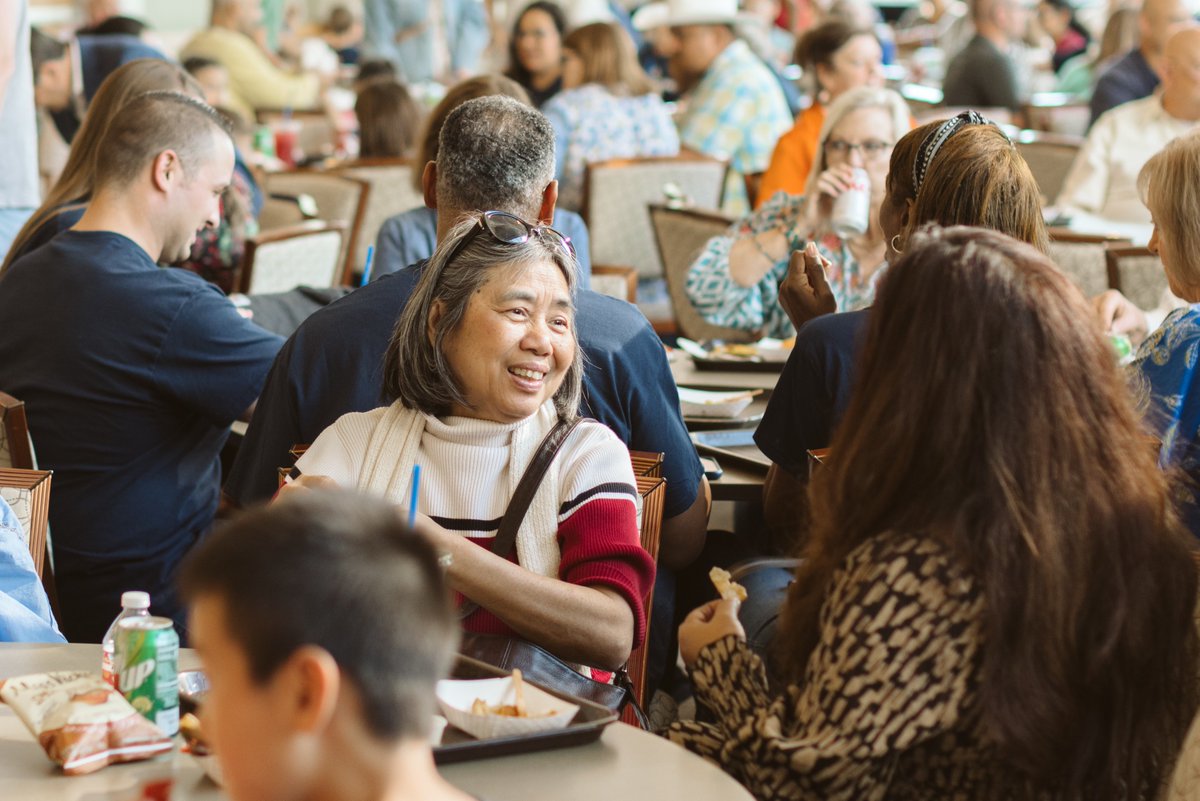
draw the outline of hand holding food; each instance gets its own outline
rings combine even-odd
[[[826,277],[826,271],[830,265],[829,261],[820,255],[814,243],[810,242],[803,251],[796,251],[792,253],[787,272],[779,287],[779,300],[780,304],[797,330],[805,323],[814,318],[837,311],[837,303]]]

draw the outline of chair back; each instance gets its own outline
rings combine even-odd
[[[246,240],[246,249],[241,269],[240,291],[247,294],[260,294],[286,291],[301,285],[317,287],[331,287],[345,282],[345,274],[341,258],[346,231],[345,223],[314,220],[288,227],[262,232]]]
[[[29,550],[38,576],[45,579],[48,560],[48,522],[49,500],[52,477],[51,471],[7,468],[0,468],[0,496],[13,510],[22,528],[22,535]]]
[[[1053,203],[1060,192],[1083,141],[1081,137],[1044,133],[1026,130],[1019,133],[1015,140],[1017,150],[1027,162],[1040,190],[1044,203]]]
[[[343,222],[348,235],[343,239],[338,261],[343,271],[335,283],[349,283],[357,257],[355,250],[358,232],[362,226],[370,194],[370,184],[360,179],[335,173],[309,170],[297,170],[288,172],[270,173],[265,177],[264,194],[296,197],[302,195],[310,195],[316,203],[316,218],[331,222]]]
[[[1090,298],[1103,292],[1109,288],[1108,269],[1106,252],[1108,247],[1117,244],[1129,245],[1128,240],[1102,235],[1082,234],[1055,228],[1050,230],[1049,256],[1059,269],[1078,285],[1086,297]]]
[[[412,181],[413,167],[404,158],[381,158],[366,160],[359,160],[332,170],[337,174],[361,180],[367,183],[370,188],[361,224],[355,236],[353,269],[361,272],[365,266],[367,248],[375,244],[381,226],[390,217],[424,205],[423,194],[414,188]]]
[[[591,290],[595,292],[613,297],[631,303],[636,303],[638,275],[634,268],[626,266],[593,264],[591,271]]]
[[[661,474],[663,454],[631,451],[630,455],[635,474],[637,489],[642,501],[639,522],[642,546],[657,564],[660,546],[666,483]],[[645,682],[652,621],[653,595],[653,586],[644,600],[646,619],[646,635],[640,645],[631,652],[626,666],[636,701],[644,707],[647,702]],[[628,707],[623,714],[623,721],[637,726],[636,715]],[[662,621],[660,625],[670,625],[671,621]]]
[[[5,393],[0,392],[0,468],[34,469],[36,465],[30,438],[24,403]]]
[[[689,299],[686,290],[687,275],[692,264],[710,239],[724,234],[733,221],[721,213],[651,204],[648,208],[678,333],[682,336],[696,340],[716,339],[733,342],[747,342],[755,339],[752,333],[709,323],[699,313]]]
[[[1131,301],[1141,309],[1153,309],[1160,305],[1169,287],[1165,271],[1160,258],[1145,247],[1134,247],[1112,246],[1106,252],[1109,286],[1121,292]]]
[[[585,200],[582,214],[588,226],[592,263],[632,265],[643,279],[662,277],[663,267],[654,240],[647,205],[665,200],[664,186],[672,193],[679,192],[693,205],[703,208],[719,208],[727,170],[727,162],[688,153],[682,153],[676,157],[621,159],[587,165],[585,176]]]

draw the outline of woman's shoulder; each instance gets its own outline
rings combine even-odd
[[[564,470],[570,470],[586,464],[588,471],[597,470],[608,475],[632,478],[632,470],[629,452],[627,447],[610,428],[598,421],[590,418],[583,418],[578,424],[564,443],[562,466]]]
[[[1173,360],[1177,354],[1189,351],[1200,341],[1200,309],[1196,306],[1186,306],[1171,311],[1159,327],[1147,337],[1138,350],[1134,363],[1144,367],[1148,362],[1158,366],[1162,366]]]

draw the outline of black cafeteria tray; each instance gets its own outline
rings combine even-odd
[[[530,681],[535,686],[580,708],[574,719],[563,729],[482,740],[478,740],[450,725],[445,730],[442,743],[433,749],[434,759],[437,764],[446,764],[583,745],[599,739],[605,727],[617,720],[618,716],[607,708]],[[455,679],[487,679],[508,676],[510,672],[459,654],[451,676]]]
[[[699,371],[763,372],[774,373],[782,373],[787,360],[769,360],[746,358],[701,358],[692,356],[695,367]]]

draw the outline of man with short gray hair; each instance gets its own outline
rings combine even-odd
[[[99,642],[119,608],[123,590],[149,591],[155,614],[171,618],[185,631],[185,611],[175,595],[173,572],[186,553],[211,528],[219,501],[220,453],[232,422],[250,409],[282,340],[242,318],[221,291],[189,271],[158,267],[188,258],[198,229],[219,224],[221,194],[231,181],[235,151],[223,118],[202,102],[176,92],[158,91],[133,98],[111,124],[98,146],[95,188],[84,215],[75,226],[8,266],[0,293],[0,386],[27,404],[31,434],[42,466],[55,471],[54,502],[49,509],[62,632],[74,642]]]
[[[424,261],[376,280],[310,316],[286,343],[274,365],[225,490],[238,503],[247,504],[273,495],[275,468],[290,463],[289,451],[295,443],[310,443],[342,414],[372,410],[382,405],[382,360],[397,319],[425,266]],[[609,426],[630,449],[665,453],[664,472],[667,482],[660,560],[660,575],[691,563],[704,544],[707,521],[707,483],[680,416],[678,396],[661,341],[635,306],[583,289],[577,293],[577,331],[585,359],[583,413]],[[504,211],[544,224],[552,218],[557,194],[553,131],[541,113],[511,98],[492,96],[466,101],[449,115],[443,129],[437,161],[425,165],[422,180],[426,205],[437,210],[439,239],[466,215],[488,210]]]

